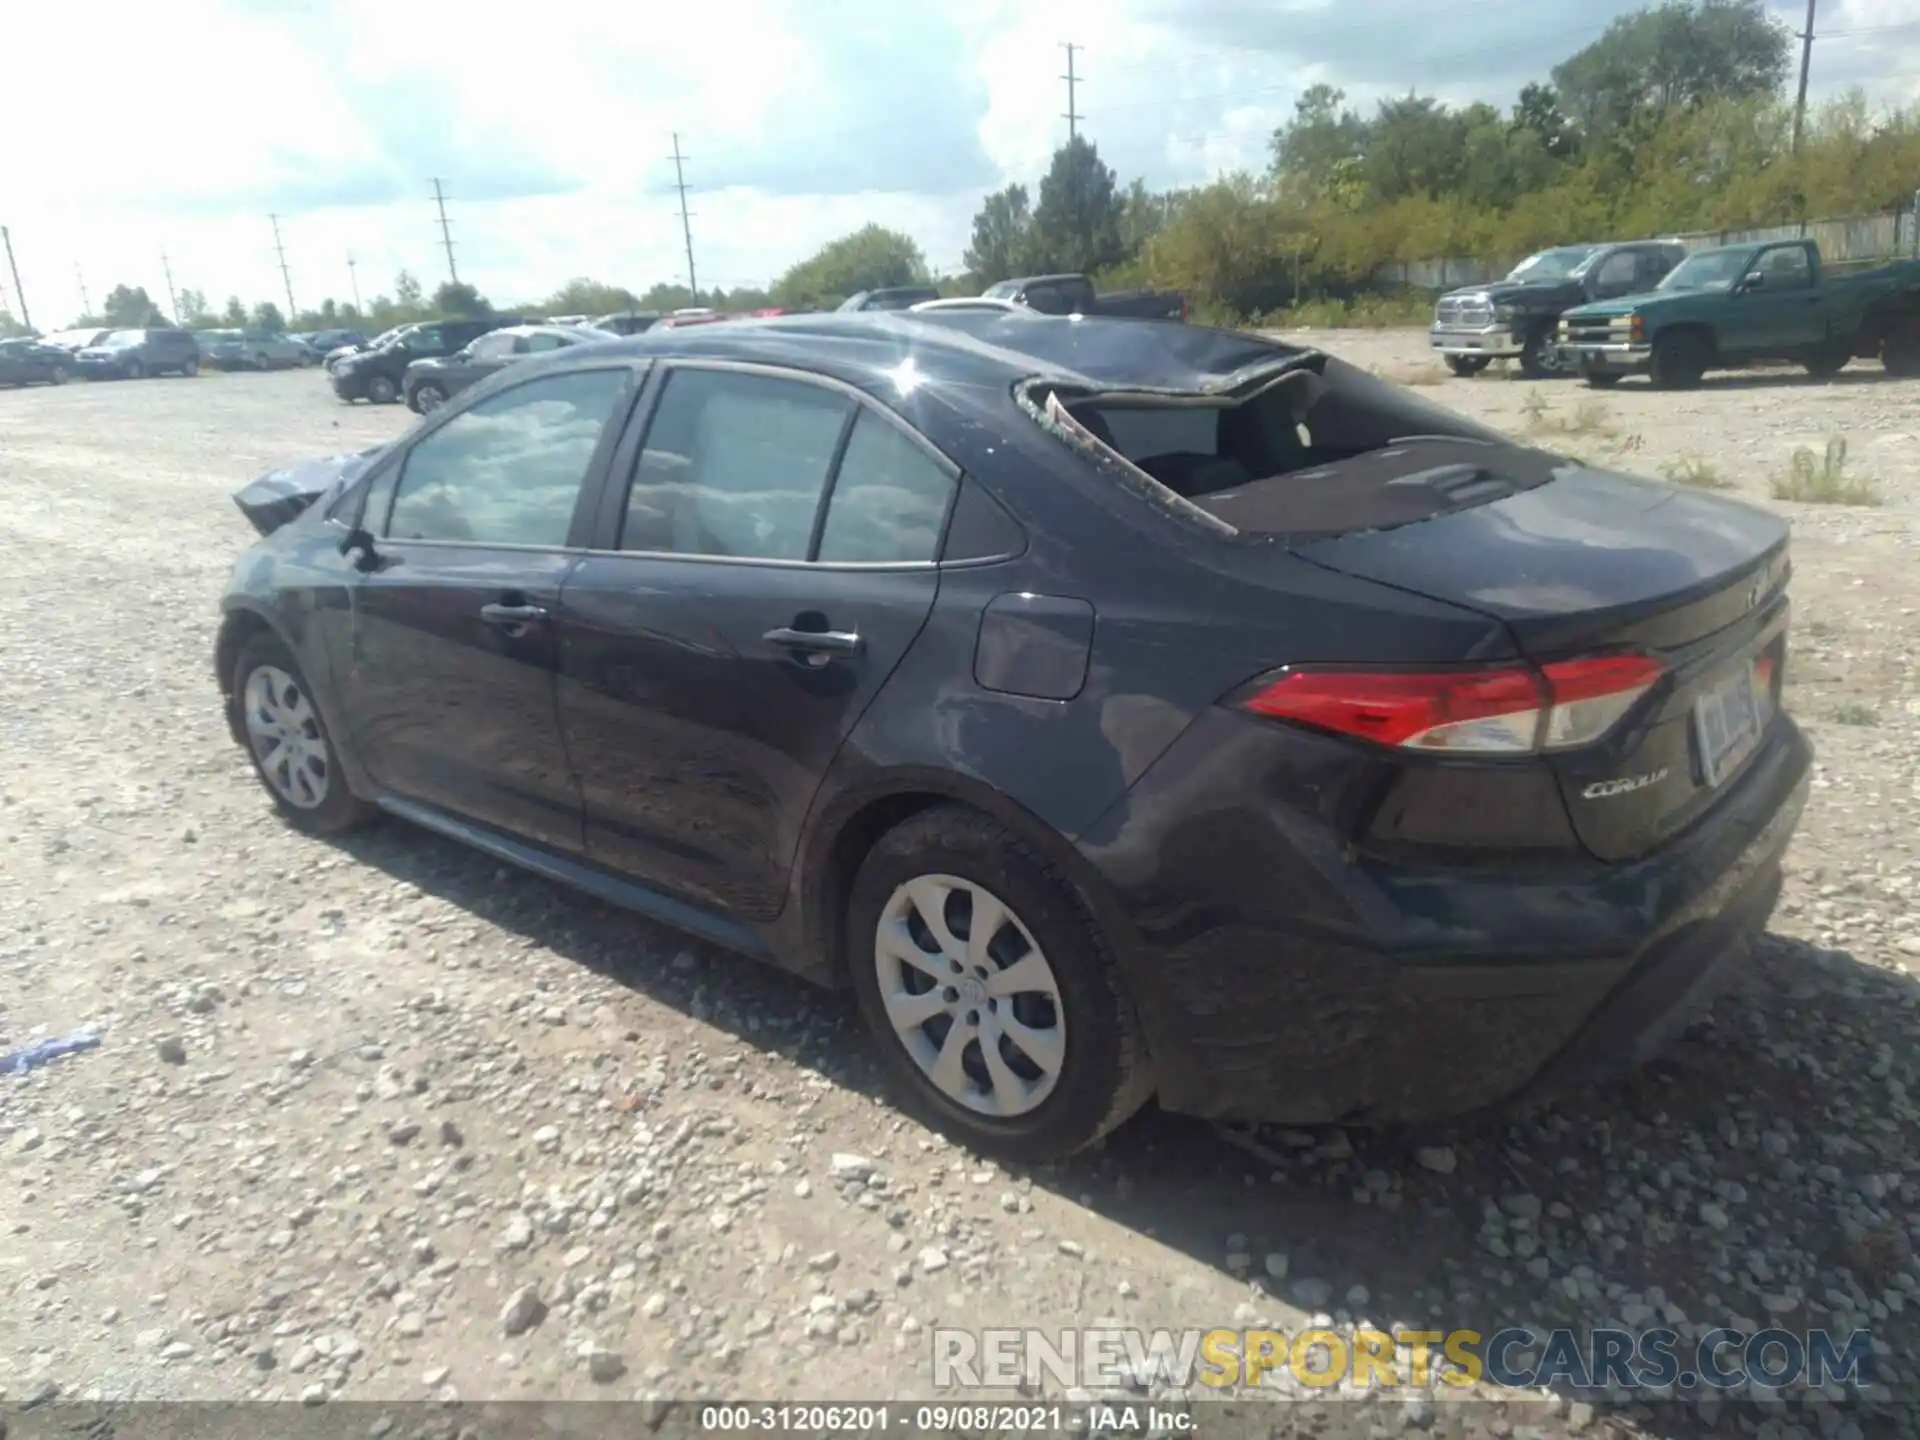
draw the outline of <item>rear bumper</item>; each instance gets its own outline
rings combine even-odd
[[[1812,750],[1785,715],[1724,801],[1687,832],[1643,860],[1613,865],[1568,857],[1472,866],[1357,858],[1317,815],[1275,806],[1272,768],[1293,741],[1270,727],[1221,713],[1200,720],[1081,846],[1112,888],[1119,948],[1155,1060],[1162,1106],[1201,1117],[1302,1123],[1392,1123],[1453,1117],[1507,1101],[1572,1091],[1631,1069],[1688,1022],[1764,927],[1779,891],[1781,857],[1805,803]],[[1184,814],[1174,834],[1154,817]]]
[[[1429,331],[1430,347],[1436,354],[1493,358],[1513,358],[1522,355],[1523,341],[1510,324],[1497,324],[1486,328],[1471,329],[1453,326],[1433,325]]]

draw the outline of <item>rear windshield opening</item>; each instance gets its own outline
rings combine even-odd
[[[1545,482],[1548,469],[1511,461],[1520,450],[1503,436],[1364,371],[1319,354],[1276,373],[1255,377],[1231,392],[1075,393],[1056,387],[1050,397],[1070,419],[1066,438],[1084,448],[1107,449],[1185,505],[1173,507],[1193,518],[1195,510],[1238,531],[1323,533],[1397,523]],[[1044,413],[1048,395],[1035,393]]]

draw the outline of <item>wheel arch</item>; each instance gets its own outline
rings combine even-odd
[[[276,635],[285,643],[285,638],[264,614],[248,606],[235,606],[228,609],[222,620],[217,634],[214,661],[217,680],[229,728],[237,741],[245,742],[234,703],[233,681],[241,650],[250,639],[261,634]]]
[[[1649,340],[1649,346],[1658,346],[1663,340],[1693,338],[1704,341],[1709,361],[1717,361],[1720,357],[1717,330],[1710,322],[1698,319],[1687,319],[1673,322],[1656,330]]]
[[[1087,911],[1126,975],[1129,971],[1125,921],[1096,870],[1072,842],[1011,797],[978,780],[944,771],[912,769],[888,773],[842,791],[821,807],[806,836],[790,887],[780,947],[802,958],[801,971],[834,989],[847,986],[846,921],[854,880],[867,855],[885,834],[915,815],[942,805],[973,809],[1013,831],[1042,854],[1073,887],[1075,900]]]

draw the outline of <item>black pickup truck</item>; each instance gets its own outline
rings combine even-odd
[[[1079,315],[1185,321],[1188,307],[1185,295],[1169,292],[1120,292],[1098,295],[1088,275],[1075,273],[1010,278],[988,288],[981,298],[1008,301],[1046,314]]]

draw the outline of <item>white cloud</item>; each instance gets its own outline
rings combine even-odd
[[[958,266],[981,194],[1014,178],[1033,186],[1067,129],[1064,40],[1076,41],[1082,126],[1122,176],[1164,186],[1266,162],[1268,138],[1304,87],[1325,79],[1361,102],[1407,87],[1502,102],[1639,0],[1465,0],[1439,24],[1429,0],[983,0],[920,10],[889,0],[700,0],[695,5],[588,0],[489,11],[445,0],[173,0],[41,5],[7,36],[9,113],[52,117],[29,135],[10,134],[1,200],[36,320],[50,328],[80,309],[78,268],[95,303],[117,282],[164,294],[163,250],[179,287],[285,302],[267,212],[278,210],[297,302],[350,298],[349,252],[368,300],[407,267],[430,287],[445,276],[429,177],[446,178],[459,272],[500,303],[535,299],[577,273],[641,287],[686,271],[668,150],[677,130],[686,149],[698,271],[702,283],[759,284],[824,240],[872,220],[912,232],[937,266]],[[1814,94],[1861,82],[1886,99],[1920,95],[1920,0],[1825,0],[1815,49]],[[1770,8],[1798,25],[1801,0],[1770,0]]]

